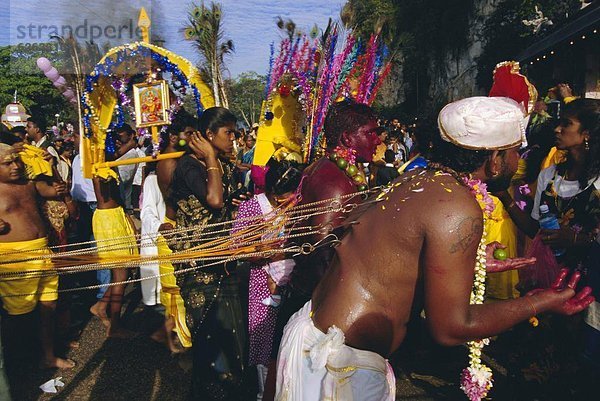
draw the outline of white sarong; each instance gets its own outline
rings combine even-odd
[[[360,401],[395,401],[395,378],[391,367],[387,361],[377,353],[353,348],[344,344],[345,340],[344,333],[338,328],[332,325],[326,334],[315,327],[310,317],[311,305],[310,301],[291,317],[285,328],[278,356],[276,401],[315,401],[319,400]]]

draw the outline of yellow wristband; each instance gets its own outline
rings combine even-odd
[[[207,172],[213,170],[217,170],[218,172],[219,168],[215,167],[208,167],[207,170]]]

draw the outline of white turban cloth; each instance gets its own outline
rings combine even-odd
[[[442,139],[463,148],[475,150],[505,150],[522,144],[525,140],[525,128],[528,118],[523,107],[512,99],[504,97],[470,97],[450,103],[441,110],[438,117],[438,125]]]

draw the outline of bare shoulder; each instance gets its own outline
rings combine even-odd
[[[331,198],[356,192],[356,187],[348,176],[332,162],[325,158],[321,158],[308,167],[305,173],[305,178],[302,184],[302,189],[303,203]]]
[[[24,181],[17,183],[0,183],[0,202],[4,207],[8,207],[10,208],[20,206],[26,206],[30,204],[35,204],[38,192],[35,185],[32,181]]]
[[[427,192],[427,196],[416,205],[420,210],[423,232],[426,239],[425,243],[435,244],[437,251],[443,251],[447,255],[468,255],[475,252],[483,231],[483,215],[480,207],[470,189],[460,183],[453,176],[429,170],[423,177],[422,183],[423,193]],[[445,244],[441,248],[440,244]]]
[[[416,170],[399,177],[392,184],[380,197],[386,199],[392,199],[396,201],[405,202],[412,207],[422,208],[429,211],[433,215],[444,212],[448,209],[455,210],[467,208],[475,211],[479,210],[474,197],[470,194],[470,190],[451,175],[430,170]]]
[[[0,192],[5,196],[22,196],[23,193],[31,192],[31,194],[34,194],[36,190],[36,185],[34,181],[24,180],[19,182],[5,183],[0,183]]]
[[[394,182],[388,192],[383,195],[385,200],[394,202],[393,205],[401,205],[401,210],[414,218],[414,223],[421,226],[424,235],[446,235],[446,241],[458,231],[471,231],[475,237],[482,227],[482,215],[481,210],[470,190],[451,175],[431,170],[417,170],[400,177]]]

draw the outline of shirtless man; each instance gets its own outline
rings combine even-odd
[[[113,171],[114,176],[105,177],[95,176],[92,180],[97,201],[97,206],[92,218],[92,226],[94,237],[99,248],[97,255],[101,258],[116,259],[138,254],[138,248],[133,224],[123,209],[122,202],[115,172]],[[101,319],[107,328],[107,336],[119,338],[131,338],[135,334],[121,326],[121,310],[125,286],[124,283],[107,287],[103,297],[90,308],[90,312]],[[110,157],[115,159],[120,157],[136,146],[135,135],[121,136],[116,153]],[[127,269],[111,269],[108,273],[108,280],[100,284],[122,282],[127,279]],[[108,316],[106,310],[110,305],[110,319]]]
[[[364,176],[360,173],[352,178],[348,172],[353,162],[349,160],[345,169],[339,167],[337,163],[332,160],[332,155],[342,155],[353,153],[356,163],[366,163],[371,162],[378,146],[381,142],[378,135],[380,131],[375,114],[367,105],[350,102],[341,102],[333,105],[328,112],[324,126],[325,137],[327,144],[327,154],[309,166],[305,171],[301,186],[301,198],[300,205],[346,196],[366,188]],[[303,260],[299,260],[291,275],[290,286],[292,293],[304,297],[304,301],[308,300],[328,265],[333,252],[325,249],[324,253],[320,253]],[[329,224],[334,228],[341,224],[344,216],[339,211],[312,216],[306,225],[313,226],[324,226]],[[313,242],[321,239],[323,235],[317,235],[312,238]],[[352,201],[360,201],[360,197],[356,196]],[[345,158],[350,160],[352,156]]]
[[[44,181],[29,181],[24,178],[23,166],[15,149],[5,144],[0,144],[0,252],[4,261],[18,259],[18,253],[26,253],[32,256],[49,255],[46,226],[39,210],[39,198],[61,199],[67,192],[65,183],[50,185]],[[72,360],[59,358],[54,355],[54,313],[56,306],[58,283],[58,275],[14,280],[0,280],[0,294],[4,309],[12,316],[31,313],[39,302],[41,325],[40,334],[43,354],[40,366],[44,368],[71,368],[76,365]],[[0,271],[4,272],[34,270],[51,270],[51,263],[47,260],[2,264]],[[15,294],[31,294],[26,296],[6,297]],[[23,329],[14,327],[15,333]],[[6,324],[13,323],[8,318]]]
[[[284,332],[278,360],[277,399],[300,400],[333,399],[394,400],[395,378],[385,360],[404,340],[411,310],[425,310],[428,326],[434,339],[441,344],[450,346],[495,335],[538,313],[551,312],[569,315],[580,312],[593,301],[588,286],[576,294],[575,289],[579,276],[573,276],[565,287],[565,271],[553,288],[535,291],[521,298],[480,305],[469,305],[477,253],[482,235],[483,217],[482,210],[470,189],[463,185],[461,175],[469,175],[484,182],[491,178],[515,173],[522,136],[522,109],[516,102],[506,98],[479,98],[456,101],[443,109],[438,120],[443,139],[449,142],[438,159],[446,165],[411,172],[396,181],[397,185],[379,201],[362,210],[362,215],[348,217],[358,221],[345,235],[332,263],[307,304],[291,318]],[[444,173],[447,167],[455,171]]]
[[[300,205],[350,195],[357,192],[364,183],[350,177],[347,169],[342,169],[332,159],[332,155],[353,155],[356,163],[371,162],[378,146],[381,142],[379,136],[380,131],[375,113],[368,105],[344,101],[332,105],[327,114],[324,129],[327,146],[327,154],[313,163],[305,170],[301,185],[301,198]],[[272,360],[269,366],[269,372],[265,386],[264,400],[273,399],[275,387],[275,360],[283,329],[289,318],[309,300],[314,289],[322,277],[334,254],[332,248],[320,248],[311,255],[296,258],[296,265],[291,275],[287,291],[287,297],[283,303],[278,317],[274,336]],[[307,226],[323,226],[330,225],[333,229],[343,222],[343,214],[338,211],[313,216],[306,222]],[[322,239],[325,235],[315,235],[306,240],[314,243]],[[360,202],[362,199],[358,195],[343,201]],[[350,160],[348,164],[355,164]]]
[[[170,153],[185,150],[189,139],[190,135],[198,130],[198,121],[186,112],[182,110],[176,116],[173,122],[167,129],[166,142],[166,146],[160,153]],[[164,199],[169,199],[173,174],[177,165],[178,159],[165,159],[157,162],[156,171],[158,184]],[[175,208],[167,202],[166,207],[166,216],[168,220],[174,221],[176,217]],[[172,223],[165,223],[165,225],[161,226],[160,230],[168,230],[174,228]]]

